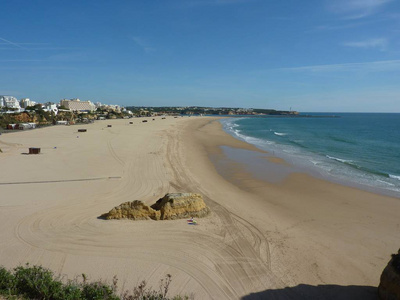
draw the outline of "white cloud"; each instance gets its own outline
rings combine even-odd
[[[343,44],[344,46],[358,48],[362,48],[366,49],[371,48],[376,48],[382,51],[385,51],[387,48],[388,44],[388,40],[385,38],[376,38],[374,39],[370,39],[362,41],[347,42]]]
[[[131,39],[147,53],[154,52],[156,49],[148,45],[148,44],[145,40],[140,37],[136,36],[131,37]]]
[[[400,60],[392,60],[388,61],[380,61],[360,63],[333,64],[327,65],[318,65],[308,66],[289,68],[280,68],[276,70],[284,71],[307,72],[314,72],[312,73],[321,72],[354,72],[358,71],[369,72],[375,72],[396,71],[400,71]]]
[[[333,12],[339,14],[343,15],[349,19],[358,19],[372,15],[376,13],[380,10],[387,4],[395,0],[336,0],[332,1],[328,4],[328,9]]]

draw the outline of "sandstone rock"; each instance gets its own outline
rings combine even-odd
[[[123,203],[120,205],[115,207],[107,213],[104,214],[100,217],[107,219],[122,219],[143,220],[149,220],[147,219],[160,220],[160,212],[156,211],[150,207],[146,205],[141,201],[135,200],[136,201]]]
[[[378,295],[379,299],[384,300],[400,300],[400,248],[397,255],[394,255],[384,270],[381,276],[380,280],[380,284],[378,288]]]
[[[142,201],[136,200],[132,202],[126,202],[114,208],[107,213],[103,214],[100,218],[111,219],[121,219],[144,220],[152,219],[155,220],[169,220],[196,217],[202,217],[206,216],[210,213],[210,209],[205,204],[200,194],[188,193],[174,193],[170,194],[167,194],[150,207],[144,204]]]
[[[151,208],[161,212],[161,219],[163,220],[178,219],[192,217],[202,217],[207,216],[210,212],[209,208],[205,204],[201,195],[193,193],[169,193],[162,198],[157,201]]]

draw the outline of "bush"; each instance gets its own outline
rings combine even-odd
[[[82,298],[85,299],[102,300],[100,299],[111,300],[118,300],[119,298],[115,295],[113,290],[111,286],[106,285],[105,283],[99,282],[95,282],[93,283],[85,283],[83,287],[82,294]]]
[[[34,266],[30,268],[28,264],[26,267],[18,267],[14,269],[15,285],[18,293],[32,299],[54,299],[56,295],[60,294],[62,287],[62,283],[59,281],[53,279],[53,273],[49,270],[45,269],[40,266]]]
[[[75,283],[69,283],[65,285],[64,285],[62,289],[59,294],[55,295],[56,296],[54,299],[66,300],[70,300],[83,299],[81,289],[79,285]]]
[[[146,282],[144,281],[132,290],[132,292],[126,291],[119,296],[116,295],[118,279],[114,276],[112,286],[102,281],[92,282],[87,282],[87,276],[82,273],[83,282],[78,282],[78,280],[70,281],[64,283],[60,280],[55,278],[53,272],[40,266],[30,266],[27,263],[26,266],[20,266],[16,268],[11,272],[0,266],[0,295],[6,296],[9,299],[36,299],[43,300],[47,299],[56,300],[83,300],[87,299],[94,300],[167,300],[179,300],[188,299],[188,297],[176,296],[168,299],[167,295],[172,278],[168,273],[162,281],[161,279],[158,291],[146,287]]]
[[[12,294],[12,292],[14,288],[14,277],[11,272],[10,272],[3,267],[0,267],[0,291],[4,292],[1,294]]]

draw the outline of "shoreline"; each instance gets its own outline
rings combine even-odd
[[[276,256],[272,263],[272,271],[281,278],[287,278],[287,284],[304,284],[319,285],[325,283],[343,285],[378,286],[380,275],[391,253],[395,253],[398,247],[396,243],[400,234],[395,229],[400,225],[393,212],[400,208],[400,203],[397,198],[389,197],[334,183],[302,173],[292,172],[282,182],[272,183],[255,178],[251,172],[246,172],[244,165],[226,158],[220,147],[228,147],[261,153],[266,153],[252,145],[236,139],[224,131],[220,123],[212,122],[202,127],[203,139],[197,134],[196,139],[203,143],[206,154],[214,163],[213,167],[218,172],[215,161],[227,160],[226,165],[231,165],[230,176],[224,176],[223,172],[218,173],[223,179],[246,193],[246,201],[251,203],[251,213],[236,208],[237,203],[224,203],[258,228],[261,228]],[[310,264],[298,262],[299,249],[304,260]],[[273,163],[277,169],[282,167],[281,160]],[[360,295],[354,294],[354,298],[362,298],[363,289],[360,287]],[[296,266],[294,270],[290,270],[289,266]]]
[[[396,184],[392,184],[384,181],[377,177],[373,182],[372,179],[365,179],[371,175],[371,174],[365,171],[353,174],[355,176],[350,176],[348,172],[343,173],[331,174],[321,167],[317,167],[318,163],[313,162],[321,160],[318,157],[314,158],[307,155],[297,153],[291,154],[286,153],[283,149],[278,147],[275,149],[268,149],[268,146],[257,145],[257,143],[252,144],[246,140],[252,137],[240,136],[225,126],[230,122],[225,122],[221,119],[221,123],[225,132],[235,138],[246,143],[249,143],[268,153],[270,159],[277,161],[278,160],[292,166],[292,169],[296,172],[301,173],[305,173],[311,176],[325,180],[336,184],[350,187],[390,197],[400,198],[400,190],[388,188],[391,186],[396,186]],[[334,169],[343,167],[339,165],[335,166],[333,165],[329,167]],[[387,179],[391,176],[388,172]],[[380,186],[376,183],[381,182]],[[325,163],[329,163],[328,159]],[[372,175],[377,175],[373,173]]]
[[[93,280],[119,278],[123,288],[130,288],[145,278],[152,287],[156,287],[165,274],[172,274],[170,294],[194,294],[196,299],[255,299],[269,297],[281,299],[315,298],[335,294],[337,299],[351,294],[353,299],[372,299],[382,271],[390,257],[398,248],[400,222],[396,214],[400,209],[399,200],[373,194],[319,180],[304,174],[293,173],[282,181],[274,183],[257,180],[238,163],[226,161],[232,178],[225,178],[219,173],[212,160],[227,160],[221,146],[253,152],[262,156],[266,153],[225,133],[216,118],[200,117],[196,118],[170,118],[129,125],[123,120],[113,120],[111,129],[103,121],[87,125],[88,132],[77,135],[76,126],[53,127],[38,131],[25,131],[18,134],[0,136],[7,148],[0,156],[0,165],[5,172],[0,174],[0,182],[32,182],[27,184],[0,185],[0,191],[3,196],[0,200],[0,265],[11,268],[24,263],[39,264],[72,278],[84,272]],[[185,220],[163,221],[104,221],[97,217],[124,202],[138,199],[150,204],[169,192],[200,192],[212,211],[210,216],[198,220],[199,226],[188,226]],[[44,151],[39,155],[20,155],[29,146],[39,146]],[[267,160],[278,169],[286,165]],[[73,179],[103,178],[101,180],[73,181]],[[32,181],[50,181],[36,185]]]

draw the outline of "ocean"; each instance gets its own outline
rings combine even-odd
[[[282,116],[242,117],[234,117],[221,120],[224,130],[239,139],[247,142],[278,157],[285,159],[299,170],[335,182],[393,196],[400,197],[400,114],[379,113],[303,113],[300,115],[309,115],[313,117],[286,117]]]

